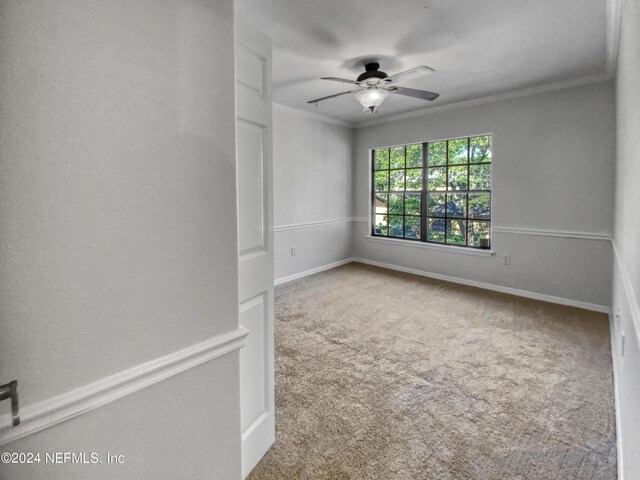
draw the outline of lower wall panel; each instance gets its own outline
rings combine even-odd
[[[619,479],[631,480],[640,478],[640,410],[638,402],[640,398],[640,339],[639,332],[640,318],[637,318],[637,301],[629,296],[634,294],[625,285],[625,273],[621,272],[619,264],[615,263],[614,269],[613,288],[614,296],[612,306],[612,350],[616,389],[616,402],[618,426],[618,441]]]
[[[496,252],[491,257],[474,256],[440,250],[411,247],[367,240],[369,229],[367,221],[355,221],[350,223],[330,224],[276,231],[276,279],[282,279],[354,258],[384,264],[508,288],[545,296],[569,300],[566,303],[602,311],[611,311],[612,351],[616,384],[616,414],[618,426],[619,479],[640,479],[640,410],[636,404],[640,395],[640,318],[633,318],[637,308],[632,306],[630,301],[620,272],[615,263],[611,241],[606,238],[576,238],[558,231],[549,235],[511,232],[494,232],[492,249]],[[510,265],[503,265],[503,257],[506,253],[511,257]],[[613,276],[613,300],[611,293],[612,276],[611,264],[616,266]],[[296,247],[298,255],[291,258],[290,247]],[[622,351],[624,333],[624,356]]]
[[[351,258],[351,241],[354,222],[348,221],[341,221],[333,223],[317,223],[312,225],[294,226],[284,229],[274,228],[275,266],[275,280],[281,279]],[[291,247],[296,247],[296,256],[291,256]]]
[[[40,452],[40,464],[20,465],[0,465],[0,478],[8,480],[85,480],[137,479],[150,478],[161,480],[184,478],[195,479],[240,479],[240,426],[238,371],[238,352],[237,350],[155,384],[63,423],[0,447],[0,452]],[[96,452],[103,464],[48,463],[44,454],[56,452],[85,453],[88,462],[92,452]],[[107,463],[106,454],[121,455],[122,463]]]
[[[492,245],[495,255],[488,257],[473,256],[442,250],[390,244],[367,240],[368,222],[357,222],[353,256],[383,263],[500,286],[606,307],[611,304],[610,282],[611,278],[612,249],[610,240],[572,238],[553,236],[532,235],[524,233],[509,233],[493,232]],[[503,255],[510,255],[510,265],[503,265]]]

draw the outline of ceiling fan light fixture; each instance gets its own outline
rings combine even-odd
[[[376,113],[377,109],[387,97],[389,93],[385,90],[377,88],[372,88],[360,91],[355,94],[355,97],[360,103],[363,107],[364,111],[370,111]]]
[[[378,108],[390,93],[431,101],[435,100],[439,97],[438,93],[403,87],[396,85],[397,81],[411,75],[433,73],[433,69],[424,65],[389,76],[383,72],[379,71],[379,64],[374,61],[365,65],[365,72],[359,76],[355,81],[337,77],[322,77],[322,80],[328,80],[353,85],[357,88],[346,91],[314,99],[307,102],[309,104],[317,104],[323,101],[347,95],[354,94],[355,98],[362,106],[365,112],[377,113]]]

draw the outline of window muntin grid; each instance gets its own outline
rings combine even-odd
[[[372,235],[475,248],[490,248],[492,141],[491,134],[442,140],[380,149],[372,151]]]

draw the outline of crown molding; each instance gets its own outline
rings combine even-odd
[[[355,128],[362,128],[394,121],[457,109],[464,108],[507,100],[534,95],[608,81],[615,77],[619,46],[621,15],[621,6],[622,0],[607,0],[607,29],[605,71],[599,74],[551,83],[529,88],[516,90],[499,94],[433,107],[428,107],[421,109],[372,120],[366,120],[355,123]]]
[[[318,113],[310,112],[296,108],[273,102],[273,106],[274,110],[279,110],[292,113],[308,118],[308,119],[318,121],[352,129],[357,127],[355,124],[347,121],[323,115]]]
[[[608,81],[612,78],[606,73],[599,74],[567,80],[560,81],[533,87],[478,98],[434,107],[430,107],[363,122],[356,124],[355,129],[363,128],[395,121],[418,117],[459,109],[494,103],[561,90],[594,84]]]
[[[607,0],[606,13],[607,20],[605,69],[602,73],[540,85],[528,88],[511,91],[433,107],[428,107],[374,119],[355,122],[349,122],[329,116],[314,113],[283,105],[274,103],[274,107],[292,111],[321,121],[349,128],[357,129],[446,111],[465,108],[546,93],[569,88],[573,88],[608,81],[614,78],[617,64],[620,31],[621,9],[622,0]]]

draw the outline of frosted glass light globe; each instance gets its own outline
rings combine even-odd
[[[388,95],[388,92],[384,90],[376,88],[372,88],[355,93],[355,98],[360,102],[364,109],[370,110],[374,113]]]

